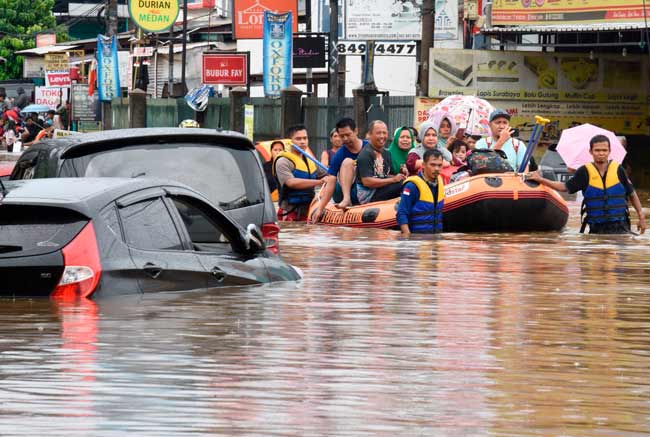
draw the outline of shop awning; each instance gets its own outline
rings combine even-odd
[[[481,29],[481,33],[487,35],[512,34],[535,34],[593,32],[628,31],[645,29],[644,23],[604,23],[600,24],[583,24],[561,25],[514,26],[506,27],[499,26],[489,27]]]

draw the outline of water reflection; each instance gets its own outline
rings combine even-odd
[[[1,398],[0,430],[12,434],[119,435],[176,435],[185,431],[203,434],[382,435],[539,435],[604,436],[639,435],[650,429],[650,315],[650,249],[648,237],[618,237],[580,236],[575,204],[569,228],[558,234],[474,235],[452,234],[403,241],[397,232],[287,225],[281,237],[284,256],[306,272],[302,283],[188,293],[122,297],[94,302],[3,301],[0,307]]]

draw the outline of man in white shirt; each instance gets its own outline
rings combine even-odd
[[[515,172],[523,160],[526,150],[526,144],[518,139],[511,137],[513,130],[509,125],[510,115],[503,110],[497,109],[490,114],[489,121],[492,136],[480,139],[476,144],[475,149],[483,149],[502,150],[507,156],[507,161]]]

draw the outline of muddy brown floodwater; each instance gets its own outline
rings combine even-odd
[[[125,297],[77,303],[51,302],[47,300],[0,300],[0,435],[177,435],[186,433],[244,435],[629,436],[643,435],[650,430],[650,240],[649,236],[585,237],[578,233],[577,205],[573,204],[570,224],[562,233],[510,234],[449,234],[434,238],[401,240],[396,232],[297,225],[283,226],[282,247],[285,258],[305,271],[304,281],[259,287]],[[644,192],[641,200],[650,207],[650,196]]]

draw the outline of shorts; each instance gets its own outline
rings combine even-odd
[[[337,180],[335,191],[332,198],[335,203],[341,202],[343,198],[342,188]],[[353,182],[350,193],[351,201],[353,205],[358,205],[360,204],[358,200],[356,183]]]
[[[630,224],[626,221],[618,221],[614,222],[609,222],[589,225],[589,234],[626,234],[631,233]]]

